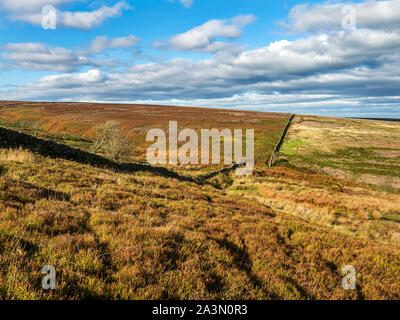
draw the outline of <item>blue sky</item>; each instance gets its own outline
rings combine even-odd
[[[256,0],[147,0],[125,1],[43,0],[0,0],[0,99],[151,103],[299,113],[337,116],[400,117],[400,0],[343,2]],[[52,5],[56,11],[55,29],[43,29],[42,20],[48,21],[41,11],[44,5]]]

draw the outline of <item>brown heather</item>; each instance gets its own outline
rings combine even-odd
[[[203,185],[155,176],[149,173],[122,174],[65,160],[46,158],[34,153],[34,161],[19,156],[13,159],[0,156],[0,298],[5,299],[400,299],[400,254],[397,217],[400,199],[396,189],[367,184],[356,179],[347,180],[322,171],[332,163],[324,163],[319,171],[317,154],[304,152],[313,163],[295,157],[303,152],[291,130],[275,168],[268,169],[259,163],[254,176],[241,178],[223,175]],[[1,112],[4,121],[10,114],[25,113],[26,117],[37,115],[40,126],[39,134],[55,138],[50,122],[39,114],[44,111],[35,104],[22,108],[6,109]],[[44,109],[58,109],[52,121],[60,125],[66,117],[77,120],[71,128],[85,122],[75,105],[61,107],[48,105]],[[53,265],[57,272],[57,289],[48,293],[41,288],[41,268],[45,265]],[[357,272],[357,290],[342,290],[342,267],[353,264]],[[288,116],[275,115],[263,124],[265,131],[271,125],[271,132],[279,132]],[[62,136],[70,143],[82,143],[81,148],[90,147],[90,143],[66,136],[76,134],[73,129]],[[162,114],[163,107],[148,109]],[[394,158],[393,151],[379,154]],[[269,146],[260,157],[268,158]],[[272,119],[281,116],[280,126]],[[342,171],[354,173],[343,165]],[[186,126],[190,126],[191,119],[188,115]],[[115,104],[112,108],[126,108]],[[0,154],[10,153],[4,148]],[[354,162],[351,152],[347,157]],[[23,131],[31,130],[24,125]]]

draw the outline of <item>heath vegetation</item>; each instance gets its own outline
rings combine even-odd
[[[256,169],[252,177],[237,177],[230,173],[223,174],[201,184],[157,176],[143,172],[124,174],[71,161],[46,157],[25,150],[2,148],[0,154],[0,298],[5,299],[400,299],[400,233],[399,224],[400,192],[395,180],[397,172],[399,126],[377,122],[298,116],[277,158],[275,168],[265,166],[289,115],[219,110],[175,108],[171,107],[108,105],[88,105],[88,110],[77,104],[32,103],[0,109],[2,125],[15,128],[18,121],[37,122],[38,127],[20,126],[19,130],[61,142],[88,150],[96,145],[96,126],[105,124],[107,120],[118,121],[118,127],[128,132],[133,146],[131,159],[142,160],[147,146],[144,139],[147,128],[167,126],[172,114],[184,127],[254,127],[256,131]],[[46,265],[54,266],[57,273],[57,289],[49,291],[43,290],[41,268]],[[342,267],[353,264],[357,272],[357,290],[343,290],[342,285]],[[185,172],[214,170],[210,168],[179,168]]]

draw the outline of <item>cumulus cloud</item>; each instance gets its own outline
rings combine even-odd
[[[342,29],[342,22],[344,15],[343,8],[350,5],[355,8],[356,28],[382,29],[388,29],[399,28],[400,24],[400,1],[396,0],[386,1],[371,1],[373,0],[359,3],[348,3],[342,4],[338,3],[328,4],[301,4],[295,7],[290,11],[288,24],[281,22],[280,25],[292,32],[298,33],[313,32],[324,32]]]
[[[121,102],[158,104],[165,105],[186,105],[203,107],[238,108],[242,109],[313,114],[352,116],[380,116],[395,117],[400,115],[400,96],[391,94],[389,89],[379,94],[370,93],[364,88],[364,95],[355,89],[369,86],[382,89],[386,84],[390,83],[392,92],[394,87],[400,85],[399,76],[395,79],[381,75],[380,83],[368,77],[371,70],[365,70],[366,75],[347,74],[349,75],[338,74],[330,78],[322,76],[312,76],[290,81],[290,83],[279,82],[268,84],[258,84],[259,87],[268,86],[268,90],[256,90],[256,86],[236,85],[233,91],[226,88],[226,95],[218,96],[212,94],[197,98],[193,95],[184,95],[185,87],[158,83],[149,89],[141,82],[134,84],[131,79],[121,79],[116,75],[111,78],[100,73],[96,69],[82,74],[68,74],[54,78],[47,77],[17,90],[11,90],[7,92],[7,97],[14,99],[49,99],[67,101]],[[175,94],[167,96],[159,95],[160,90],[173,90]],[[327,90],[328,85],[335,89]],[[359,83],[355,84],[355,77]],[[212,89],[210,84],[208,90]],[[255,91],[250,93],[249,89]]]
[[[133,35],[114,39],[99,37],[92,41],[86,51],[76,52],[35,44],[10,44],[2,48],[7,60],[24,68],[24,63],[30,63],[36,66],[46,66],[44,57],[51,56],[56,66],[60,65],[57,59],[71,66],[64,74],[45,77],[24,86],[8,90],[0,90],[0,99],[66,100],[130,102],[217,107],[234,107],[316,114],[380,116],[385,113],[389,117],[400,116],[400,29],[393,1],[369,1],[354,5],[361,7],[356,20],[363,25],[355,30],[343,30],[341,26],[332,28],[333,10],[337,4],[327,4],[316,6],[305,6],[305,17],[291,15],[291,31],[312,33],[293,40],[280,40],[252,50],[225,50],[231,41],[240,37],[243,27],[254,20],[254,16],[241,16],[228,20],[211,20],[200,26],[170,38],[164,44],[167,48],[195,52],[214,52],[213,57],[196,60],[179,58],[135,65],[105,73],[90,57],[107,49],[132,47],[138,40]],[[307,10],[330,9],[319,18],[316,10],[317,19],[313,22]],[[368,20],[362,10],[373,11],[374,16]],[[92,67],[89,72],[78,72],[83,65]],[[391,10],[384,9],[390,5]]]
[[[184,33],[173,36],[165,43],[155,43],[155,47],[165,47],[176,50],[199,52],[216,52],[228,47],[229,43],[220,41],[216,41],[217,38],[236,39],[241,36],[243,27],[255,21],[257,19],[252,15],[241,15],[229,20],[218,20],[216,19],[208,21],[202,25],[194,28]]]
[[[59,87],[67,87],[69,88],[82,85],[83,84],[94,83],[103,81],[106,77],[101,73],[99,69],[92,69],[84,73],[70,74],[56,75],[46,76],[41,79],[41,84],[52,83],[57,82]]]
[[[89,52],[94,54],[101,53],[107,49],[114,49],[129,48],[133,46],[141,40],[133,35],[129,35],[129,36],[117,38],[110,39],[105,36],[99,36],[94,39],[90,44]]]
[[[270,110],[286,110],[295,107],[315,113],[317,108],[332,108],[340,106],[344,108],[362,108],[395,107],[399,102],[398,89],[400,85],[400,34],[394,31],[372,30],[356,30],[324,35],[313,35],[307,38],[290,41],[277,41],[265,47],[236,53],[219,53],[211,58],[196,61],[180,58],[160,63],[150,63],[130,66],[127,70],[105,74],[95,70],[88,79],[86,74],[68,74],[51,78],[43,78],[26,86],[0,94],[0,96],[10,95],[19,99],[37,99],[72,98],[76,100],[109,101],[175,101],[188,105],[210,106],[233,106],[242,104],[257,109],[263,105]]]
[[[76,11],[74,12],[57,10],[57,17],[56,19],[57,27],[67,27],[85,30],[89,30],[102,24],[106,19],[119,17],[123,10],[127,10],[132,8],[127,3],[122,1],[117,3],[113,6],[103,6],[96,10],[90,11]],[[14,21],[23,21],[40,26],[42,22],[42,18],[41,7],[37,8],[44,1],[34,1],[34,3],[24,8],[19,9],[20,5],[6,5],[7,9],[12,10],[8,17]],[[57,1],[53,0],[51,4],[58,4],[69,1],[63,0]]]
[[[134,34],[129,36],[116,38],[108,38],[105,36],[98,36],[91,42],[88,49],[75,51],[60,47],[54,47],[41,43],[8,43],[0,48],[3,52],[1,56],[3,69],[14,69],[61,72],[76,72],[82,67],[87,66],[91,67],[98,66],[96,67],[104,66],[110,63],[111,61],[92,59],[91,56],[98,54],[110,49],[117,49],[130,48],[140,41]]]
[[[12,1],[8,0],[0,0],[0,9],[1,7],[8,11],[17,12],[31,12],[38,11],[40,12],[42,7],[48,5],[58,6],[63,4],[66,3],[70,3],[77,2],[77,0],[16,0]]]
[[[10,69],[35,70],[44,70],[60,72],[70,72],[78,70],[81,66],[93,66],[97,63],[84,56],[62,47],[49,47],[42,43],[9,43],[2,47],[3,68]]]
[[[245,67],[257,74],[264,75],[270,77],[277,77],[295,75],[303,75],[317,72],[321,73],[330,71],[356,67],[365,64],[379,64],[385,56],[391,54],[400,47],[400,32],[396,31],[370,30],[363,30],[345,31],[330,34],[314,35],[307,38],[291,41],[284,40],[271,43],[269,46],[241,53],[234,61],[235,65],[239,67]]]

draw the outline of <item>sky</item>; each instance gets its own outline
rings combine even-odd
[[[160,104],[296,113],[332,116],[400,118],[400,0],[342,2],[338,1],[264,0],[138,0],[113,1],[61,0],[0,0],[0,100],[69,101]]]

